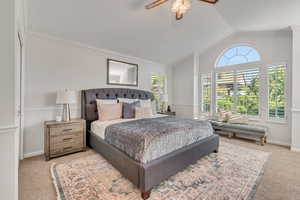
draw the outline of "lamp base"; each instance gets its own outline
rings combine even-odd
[[[64,121],[70,121],[71,117],[70,116],[70,108],[69,104],[63,104],[63,108],[62,119]]]

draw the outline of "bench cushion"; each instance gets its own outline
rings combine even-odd
[[[268,131],[268,128],[262,125],[253,124],[245,123],[229,123],[221,122],[210,120],[211,123],[214,128],[220,129],[224,131],[229,131],[237,133],[254,134],[252,135],[266,136]]]

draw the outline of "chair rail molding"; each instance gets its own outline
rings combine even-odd
[[[294,112],[300,112],[300,108],[292,108],[291,111]]]
[[[18,129],[18,126],[16,125],[10,125],[8,126],[0,126],[0,134],[13,133]]]

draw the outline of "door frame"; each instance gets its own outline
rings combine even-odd
[[[24,143],[23,139],[24,125],[24,59],[25,55],[24,54],[24,38],[22,32],[23,31],[18,30],[17,32],[16,51],[15,78],[15,111],[16,115],[15,120],[18,127],[19,145],[19,159],[22,160],[24,159]]]

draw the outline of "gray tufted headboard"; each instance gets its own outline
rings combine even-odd
[[[98,112],[96,103],[96,99],[115,99],[120,98],[141,99],[149,99],[154,100],[154,98],[153,93],[152,93],[148,91],[133,89],[125,88],[101,88],[99,89],[94,89],[82,90],[81,95],[81,112],[82,118],[86,120],[87,124],[87,129],[89,132],[91,122],[92,122],[98,119]]]

